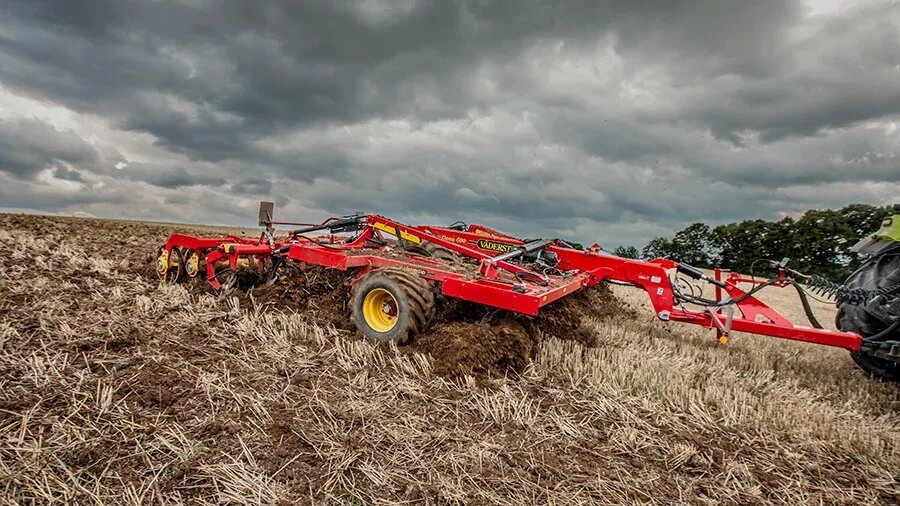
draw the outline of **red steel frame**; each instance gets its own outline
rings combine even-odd
[[[544,249],[556,254],[559,261],[557,269],[565,275],[536,275],[534,271],[513,263],[493,260],[495,256],[526,243],[520,239],[479,225],[470,225],[464,230],[434,226],[408,226],[380,215],[360,215],[361,229],[353,239],[331,234],[314,237],[298,236],[268,243],[264,234],[258,240],[234,236],[203,238],[180,234],[171,235],[165,246],[166,252],[176,247],[198,251],[206,259],[208,283],[219,289],[215,268],[218,263],[227,262],[231,269],[237,268],[239,257],[255,257],[262,261],[277,252],[290,260],[343,270],[355,269],[358,279],[373,269],[391,267],[410,269],[440,284],[443,295],[533,316],[538,315],[540,308],[578,290],[609,280],[634,285],[646,291],[656,314],[662,320],[688,323],[715,329],[721,340],[732,330],[843,348],[856,351],[860,349],[862,338],[854,333],[817,329],[792,324],[788,319],[740,287],[739,283],[761,283],[732,272],[724,281],[719,270],[715,272],[716,280],[724,282],[725,289],[716,287],[717,300],[722,300],[723,289],[731,299],[746,298],[735,304],[741,315],[728,315],[720,308],[706,308],[702,312],[677,305],[668,272],[678,264],[665,258],[646,261],[626,259],[601,253],[596,246],[583,251],[565,247],[561,241],[554,241]],[[417,244],[431,242],[460,254],[480,261],[478,273],[461,273],[442,262],[385,243],[385,237],[404,238],[396,244]],[[772,286],[787,287],[791,283],[785,278]],[[330,217],[322,225],[339,219]]]

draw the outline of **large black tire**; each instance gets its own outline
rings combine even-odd
[[[428,252],[430,256],[436,260],[452,264],[462,261],[464,257],[449,249],[431,242],[425,242],[422,246],[423,249]]]
[[[897,249],[893,250],[874,259],[852,274],[845,283],[846,288],[860,288],[871,290],[900,284],[900,255]],[[874,335],[884,330],[890,324],[884,320],[885,316],[873,314],[855,304],[843,303],[839,306],[836,318],[836,327],[843,331],[855,332],[865,337]],[[849,352],[857,365],[869,374],[889,381],[900,381],[900,362],[877,357],[865,352]],[[900,330],[886,339],[891,340],[900,339]]]
[[[377,341],[394,341],[400,344],[406,344],[414,335],[424,332],[430,324],[435,312],[435,298],[431,283],[420,275],[412,271],[395,268],[387,268],[374,270],[355,283],[351,291],[350,307],[352,321],[362,336]],[[370,323],[367,319],[364,307],[368,296],[385,293],[390,294],[392,318],[395,322],[390,329],[378,329],[374,322]]]

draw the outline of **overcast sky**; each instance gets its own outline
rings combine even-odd
[[[4,0],[0,6],[0,209],[216,224],[254,225],[258,200],[275,200],[278,218],[304,220],[357,211],[376,212],[414,223],[480,222],[527,236],[560,236],[609,246],[644,243],[697,220],[713,224],[752,218],[774,218],[804,210],[856,202],[900,204],[900,7],[899,1],[661,1],[583,2],[372,0],[357,2],[144,1],[104,0],[52,2]]]

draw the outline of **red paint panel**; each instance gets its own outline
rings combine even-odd
[[[540,303],[540,298],[530,294],[513,292],[510,287],[501,288],[476,281],[468,281],[461,279],[446,279],[442,285],[442,293],[447,296],[458,298],[485,305],[517,312],[534,316],[538,314]]]

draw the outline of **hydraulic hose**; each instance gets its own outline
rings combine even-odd
[[[823,326],[819,323],[814,314],[808,300],[806,294],[800,285],[795,282],[793,285],[796,290],[797,291],[803,307],[804,312],[809,322],[814,328],[819,329],[823,329]]]
[[[900,327],[900,319],[896,320],[890,325],[885,329],[878,333],[872,336],[867,337],[866,340],[870,340],[875,341],[879,340],[888,335],[899,327]]]

